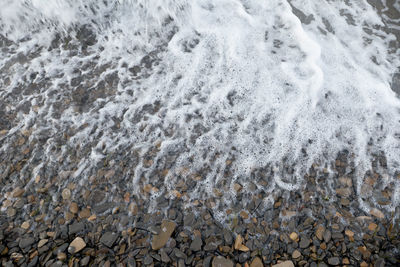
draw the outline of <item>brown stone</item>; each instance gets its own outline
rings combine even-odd
[[[72,202],[70,205],[69,209],[71,213],[75,214],[77,213],[79,209],[77,204],[76,202]]]
[[[370,210],[370,214],[380,219],[384,219],[385,216],[384,215],[381,211],[375,208],[374,208]]]
[[[234,183],[233,188],[234,186],[234,190],[237,192],[240,192],[242,190],[242,186],[240,184],[236,183]]]
[[[323,239],[323,236],[325,232],[325,227],[321,225],[320,224],[316,230],[315,234],[318,239],[321,240]]]
[[[242,211],[241,210],[240,215],[243,219],[248,219],[249,217],[248,213],[246,211]]]
[[[24,194],[25,190],[18,187],[14,189],[12,193],[12,197],[16,198],[20,197]]]
[[[26,230],[29,229],[30,226],[29,221],[26,221],[22,223],[21,228]]]
[[[371,231],[375,231],[376,230],[378,225],[374,223],[370,223],[368,227],[369,230]]]
[[[301,257],[301,254],[298,250],[294,250],[296,251],[293,251],[292,256],[293,259],[297,259]]]
[[[274,265],[271,266],[273,267],[294,267],[294,265],[292,261],[285,261]]]
[[[79,218],[89,218],[91,214],[90,209],[86,208],[82,209],[79,213]]]
[[[242,244],[243,242],[243,237],[242,239],[241,235],[237,235],[234,246],[235,250],[237,250],[245,252],[249,251],[249,248]]]
[[[351,190],[348,188],[338,188],[337,190],[336,188],[336,193],[341,196],[347,198],[351,195]]]
[[[174,222],[166,220],[163,220],[161,226],[161,230],[159,234],[154,236],[153,240],[152,241],[152,248],[153,250],[157,250],[165,246],[165,245],[170,237],[174,231],[176,227],[176,225]]]
[[[84,241],[81,237],[76,237],[70,244],[68,250],[68,252],[72,253],[76,253],[83,249],[85,246],[86,248],[86,243]]]
[[[69,200],[71,196],[71,193],[70,189],[66,188],[62,191],[62,198],[65,200]]]
[[[262,267],[264,266],[260,258],[259,257],[255,257],[252,262],[251,261],[250,267]]]
[[[48,239],[41,239],[38,243],[38,248],[40,248],[45,245],[48,241]]]

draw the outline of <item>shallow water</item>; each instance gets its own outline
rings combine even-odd
[[[0,137],[2,170],[19,160],[13,151],[29,146],[30,150],[21,171],[13,174],[4,191],[24,180],[34,181],[35,177],[65,177],[61,184],[74,180],[83,185],[94,182],[102,167],[117,171],[109,175],[117,177],[114,187],[123,185],[139,195],[144,185],[151,184],[159,189],[153,195],[169,194],[181,184],[196,181],[185,196],[188,201],[218,195],[216,207],[225,208],[235,197],[234,184],[239,183],[248,193],[263,193],[266,206],[272,201],[271,192],[278,190],[297,190],[305,187],[304,176],[312,165],[329,173],[339,152],[348,151],[356,170],[349,167],[343,175],[351,173],[356,177],[356,193],[361,207],[367,212],[376,202],[366,202],[362,190],[366,171],[372,171],[372,158],[379,154],[385,163],[375,167],[381,174],[377,191],[390,188],[392,204],[380,208],[393,212],[399,201],[400,181],[397,177],[399,164],[399,85],[400,52],[399,48],[400,6],[396,1],[311,1],[293,0],[247,1],[231,0],[209,1],[85,1],[3,0],[0,16]],[[337,179],[332,175],[327,179]]]

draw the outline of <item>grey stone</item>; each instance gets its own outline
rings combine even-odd
[[[180,258],[185,259],[187,258],[186,254],[179,250],[180,249],[174,248],[174,250],[173,250],[176,257]]]
[[[232,267],[234,266],[232,261],[221,256],[215,256],[212,262],[212,267]]]
[[[340,259],[337,257],[332,257],[328,259],[328,263],[331,265],[339,265],[340,263]]]
[[[83,266],[87,266],[88,265],[90,260],[90,256],[88,256],[84,257],[84,258],[80,260],[80,265]]]
[[[195,215],[191,212],[190,212],[184,216],[184,225],[187,226],[192,226],[194,224],[195,220]]]
[[[162,249],[163,250],[160,250],[161,261],[165,263],[171,262],[170,261],[170,259],[167,253]]]
[[[104,245],[110,248],[111,248],[117,239],[118,237],[118,235],[112,232],[105,232],[100,239],[100,242]]]
[[[63,266],[63,263],[61,261],[57,261],[55,262],[49,266],[53,267],[59,267]]]
[[[323,238],[326,243],[328,243],[331,239],[331,231],[327,230],[326,230],[323,235]]]
[[[233,239],[232,235],[230,231],[226,229],[224,229],[223,232],[224,239],[226,244],[228,245],[232,245],[233,241]]]
[[[244,252],[246,253],[241,253],[239,256],[239,261],[240,263],[244,263],[246,261],[250,258],[250,252]]]
[[[84,230],[85,229],[85,225],[84,222],[78,222],[76,223],[75,223],[71,225],[69,225],[68,230],[69,228],[69,233],[70,235],[78,233]]]
[[[306,236],[302,236],[300,241],[299,246],[300,248],[304,249],[308,247],[309,247],[310,243],[310,239]]]
[[[110,209],[114,206],[112,203],[106,202],[108,203],[105,203],[94,206],[94,209],[93,210],[98,214],[104,213],[106,211]]]
[[[149,255],[148,254],[144,257],[143,262],[145,265],[149,265],[153,263],[153,258]]]
[[[190,246],[190,249],[193,251],[200,251],[203,243],[201,237],[197,236],[196,236],[192,242]]]
[[[384,267],[385,265],[385,260],[383,258],[379,258],[375,261],[374,266],[375,267]]]
[[[39,258],[40,257],[36,256],[29,262],[28,267],[32,267],[37,266]]]
[[[65,243],[63,244],[53,251],[54,256],[55,255],[57,255],[62,252],[63,252],[67,249],[69,245],[68,243]]]
[[[19,242],[19,247],[22,249],[26,248],[32,245],[35,241],[36,240],[32,237],[25,237],[27,238],[22,238]]]

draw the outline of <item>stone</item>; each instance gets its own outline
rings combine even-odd
[[[334,265],[335,266],[340,264],[340,259],[337,257],[330,257],[332,258],[328,258],[328,262],[330,265]]]
[[[144,257],[143,261],[144,265],[149,265],[153,263],[153,258],[149,255],[148,254]]]
[[[80,265],[83,266],[87,266],[88,265],[90,260],[90,256],[88,256],[84,257],[84,258],[80,260]]]
[[[240,214],[240,216],[243,220],[244,218],[244,220],[249,218],[249,214],[245,211],[241,211]]]
[[[21,228],[26,230],[29,229],[30,226],[29,221],[26,221],[22,223]]]
[[[85,226],[86,225],[82,222],[78,222],[68,226],[69,235],[78,233],[84,230]]]
[[[300,241],[299,246],[300,248],[304,249],[308,247],[309,247],[310,243],[310,239],[308,237],[304,236],[302,236]]]
[[[16,198],[20,197],[24,194],[25,190],[18,187],[14,189],[12,193],[12,197]]]
[[[369,230],[371,231],[375,231],[377,229],[378,225],[374,223],[370,223],[368,227]]]
[[[375,208],[374,208],[370,210],[370,214],[380,219],[384,219],[385,216],[384,215],[381,211]]]
[[[235,250],[239,250],[245,252],[249,251],[249,248],[242,244],[243,242],[243,237],[242,239],[241,235],[237,235],[234,246]]]
[[[350,198],[351,192],[350,188],[338,188],[337,190],[336,188],[336,193],[342,197],[348,198],[349,196]]]
[[[252,262],[251,261],[250,267],[262,267],[264,266],[261,259],[259,257],[255,257]]]
[[[190,249],[193,251],[200,251],[203,243],[201,237],[197,236],[193,239],[193,240],[190,246]]]
[[[325,231],[325,227],[321,225],[320,224],[316,230],[315,234],[318,239],[321,240],[323,239],[323,236]]]
[[[212,262],[212,267],[233,267],[234,265],[232,261],[221,256],[215,256]]]
[[[48,241],[48,239],[41,239],[38,243],[38,248],[40,248],[45,245]]]
[[[296,232],[292,232],[289,236],[292,241],[296,241],[298,238],[298,234]]]
[[[69,209],[71,213],[76,214],[78,211],[78,206],[76,202],[72,202],[70,205]]]
[[[242,186],[240,184],[236,183],[234,183],[234,187],[233,185],[235,191],[238,192],[240,192],[242,190]]]
[[[27,238],[22,238],[19,242],[19,247],[22,249],[26,248],[32,245],[35,241],[36,240],[32,237],[25,237]]]
[[[69,200],[71,196],[71,192],[70,189],[66,188],[64,190],[63,188],[62,195],[61,193],[63,199],[65,200]]]
[[[375,267],[384,267],[385,265],[385,260],[383,258],[379,258],[375,261],[374,266]]]
[[[230,231],[226,229],[224,229],[223,232],[224,240],[227,245],[231,245],[233,243],[233,239],[232,235]]]
[[[104,245],[110,248],[112,247],[116,240],[117,240],[118,236],[116,233],[110,232],[105,232],[100,239],[100,242]]]
[[[76,237],[70,244],[68,248],[68,252],[72,254],[76,253],[80,251],[87,246],[84,240],[80,237]]]
[[[292,254],[292,258],[295,259],[297,259],[301,257],[301,253],[297,250],[294,250]]]
[[[78,216],[82,219],[83,218],[89,218],[91,215],[90,209],[86,208],[85,208],[80,211]]]
[[[170,238],[176,227],[176,225],[174,222],[166,220],[163,220],[161,226],[161,230],[159,234],[154,236],[152,242],[152,248],[153,250],[157,250],[163,247],[164,247],[168,240]]]
[[[346,231],[345,229],[345,234],[349,237],[350,241],[354,241],[354,232],[352,231],[347,229]]]
[[[63,261],[66,259],[67,255],[63,252],[62,252],[58,254],[57,257],[58,260]]]
[[[271,266],[273,267],[294,267],[294,265],[292,261],[285,261],[274,265]]]
[[[323,237],[324,241],[327,243],[331,240],[332,234],[331,236],[331,231],[328,230],[324,232]]]
[[[163,250],[160,250],[161,261],[165,263],[171,262],[170,261],[170,259],[167,253],[162,249]]]

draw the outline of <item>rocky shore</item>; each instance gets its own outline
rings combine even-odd
[[[37,176],[36,185],[22,185],[5,194],[0,220],[0,254],[2,266],[211,266],[215,267],[244,266],[383,266],[398,266],[400,257],[400,231],[398,215],[385,213],[374,207],[368,214],[358,208],[357,198],[353,195],[354,186],[349,175],[339,177],[335,196],[328,197],[313,189],[321,174],[312,170],[306,178],[307,184],[301,192],[281,192],[276,195],[273,206],[261,209],[256,195],[247,207],[225,209],[226,222],[216,219],[215,210],[209,200],[199,200],[193,205],[185,205],[185,187],[177,188],[174,197],[157,199],[158,207],[148,214],[148,201],[126,192],[121,188],[110,188],[110,184],[96,184],[89,187],[71,183],[58,191],[58,195],[50,195],[51,188],[56,185]],[[142,190],[144,194],[158,189],[147,184]],[[336,161],[338,176],[342,164]],[[239,184],[236,189],[238,197],[242,194]]]

